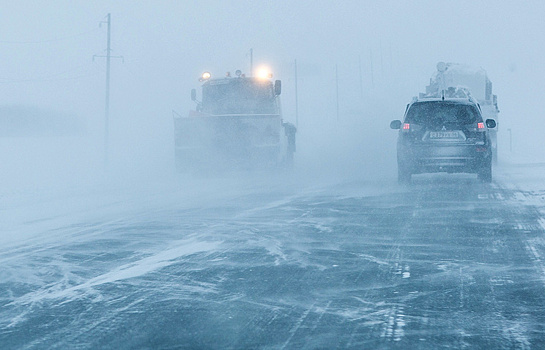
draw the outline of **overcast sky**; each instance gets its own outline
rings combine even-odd
[[[335,114],[335,65],[338,70],[341,114],[360,113],[362,118],[377,117],[386,127],[390,120],[401,118],[406,103],[426,87],[438,61],[466,63],[487,69],[500,103],[502,127],[524,130],[528,124],[536,120],[534,131],[543,131],[541,98],[545,93],[543,56],[545,51],[543,44],[545,4],[539,1],[221,1],[73,1],[6,1],[0,14],[0,104],[25,104],[42,106],[76,114],[99,126],[104,108],[105,59],[92,55],[105,55],[107,26],[99,24],[109,12],[112,17],[112,54],[125,58],[112,60],[112,130],[114,136],[124,130],[128,119],[141,126],[132,131],[143,133],[154,127],[154,137],[169,137],[172,128],[171,110],[185,114],[192,106],[189,90],[198,87],[197,77],[206,69],[218,76],[237,69],[249,71],[251,47],[255,66],[265,64],[272,68],[276,78],[284,81],[283,100],[285,119],[294,121],[294,60],[297,59],[299,76],[300,129],[310,128]],[[359,76],[360,66],[362,71],[361,86]]]

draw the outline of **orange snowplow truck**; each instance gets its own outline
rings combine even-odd
[[[269,167],[292,167],[294,158],[296,127],[283,121],[280,102],[281,80],[271,81],[271,75],[260,77],[247,77],[237,70],[233,78],[228,72],[226,77],[213,79],[210,73],[205,72],[199,80],[202,82],[202,101],[197,100],[197,93],[194,88],[191,92],[191,99],[197,103],[195,110],[190,111],[187,117],[174,116],[175,138],[175,161],[177,170],[183,172],[198,168],[220,168],[247,169]]]

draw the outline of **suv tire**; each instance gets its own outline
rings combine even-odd
[[[478,177],[481,181],[488,183],[491,183],[492,181],[492,163],[493,162],[489,161],[480,169],[479,168]]]
[[[398,183],[403,184],[409,184],[411,181],[412,174],[410,170],[406,166],[398,165]]]

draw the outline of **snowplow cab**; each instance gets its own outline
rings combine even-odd
[[[246,77],[238,70],[235,77],[231,77],[229,73],[225,78],[212,79],[210,73],[204,73],[199,80],[202,82],[202,100],[198,102],[196,90],[192,90],[191,99],[197,103],[195,110],[190,111],[187,117],[176,116],[174,120],[175,130],[175,148],[176,166],[179,172],[197,168],[249,168],[269,166],[282,166],[291,165],[295,148],[295,127],[283,121],[279,97],[281,90],[281,83],[278,79],[273,83],[269,76]]]
[[[274,86],[268,79],[239,77],[240,78],[226,78],[209,80],[202,84],[202,102],[198,104],[197,109],[201,112],[212,115],[268,115],[275,114],[280,115],[280,112],[276,97]]]

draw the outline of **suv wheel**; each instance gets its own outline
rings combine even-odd
[[[478,174],[478,178],[482,181],[488,183],[492,182],[492,162],[488,161],[479,171]]]

